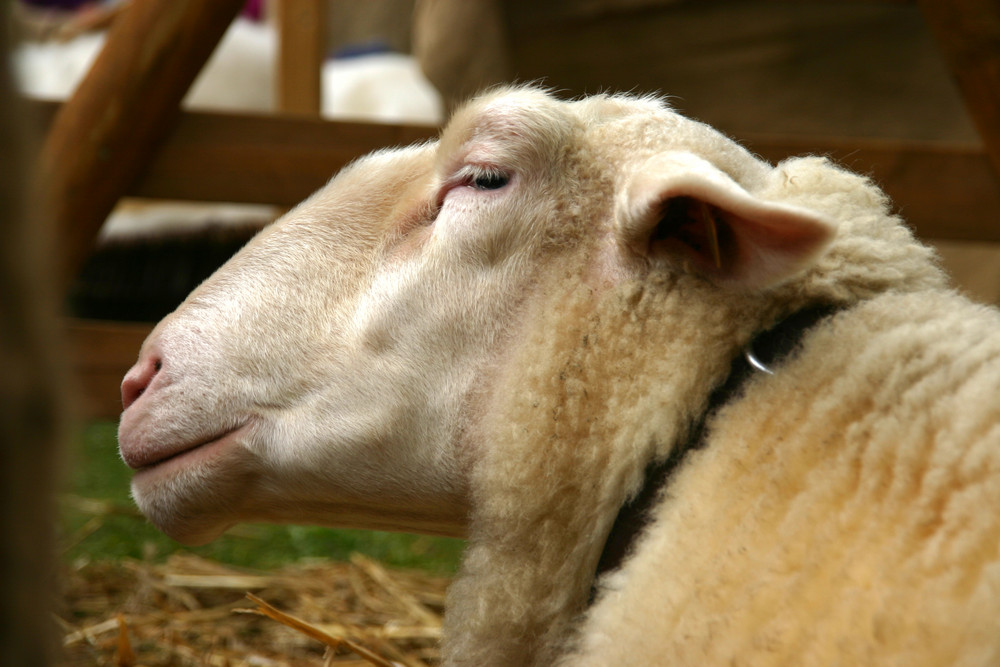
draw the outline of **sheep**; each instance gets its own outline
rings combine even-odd
[[[184,543],[207,543],[236,521],[268,520],[468,536],[467,550],[447,600],[443,649],[447,665],[834,664],[987,665],[1000,663],[1000,322],[1000,313],[955,293],[932,251],[916,240],[874,184],[819,157],[792,158],[772,167],[707,125],[681,117],[658,98],[604,95],[564,102],[537,88],[501,88],[459,108],[436,142],[374,153],[343,170],[327,186],[261,233],[154,329],[122,384],[121,456],[135,471],[131,489],[138,506],[163,531]],[[638,528],[617,543],[631,511]]]

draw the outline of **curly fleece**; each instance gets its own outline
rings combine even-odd
[[[548,249],[529,308],[475,430],[488,443],[473,468],[470,542],[465,561],[449,595],[445,647],[448,664],[477,665],[829,665],[833,664],[1000,665],[1000,375],[1000,314],[950,291],[934,257],[889,210],[887,198],[869,181],[819,158],[792,159],[772,168],[712,131],[677,117],[652,100],[598,98],[576,103],[568,171],[578,190],[618,187],[607,171],[615,156],[650,150],[649,134],[672,132],[671,142],[710,156],[755,196],[818,211],[838,224],[832,245],[802,273],[773,287],[750,291],[720,287],[686,266],[652,266],[642,276],[603,290],[592,281],[597,245],[584,228],[595,209],[578,213],[579,240]],[[814,328],[774,376],[758,376],[708,424],[708,445],[687,457],[654,508],[653,519],[622,568],[602,578],[596,603],[586,606],[597,559],[619,506],[637,490],[647,463],[665,457],[700,412],[743,344],[779,318],[811,303],[842,304],[842,312]]]

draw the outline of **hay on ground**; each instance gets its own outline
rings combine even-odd
[[[202,665],[226,667],[273,667],[402,665],[408,667],[438,665],[441,616],[448,579],[411,571],[390,570],[358,554],[349,563],[333,562],[298,564],[268,573],[250,573],[188,554],[172,556],[165,564],[128,561],[67,567],[64,576],[64,602],[56,618],[62,629],[64,665],[131,667]],[[249,592],[261,603],[246,599]]]

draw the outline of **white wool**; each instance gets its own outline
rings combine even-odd
[[[1000,311],[973,304],[951,290],[933,252],[916,240],[873,182],[817,157],[767,164],[713,129],[679,116],[656,99],[598,96],[566,104],[535,88],[507,88],[477,99],[457,112],[437,142],[374,154],[351,165],[302,205],[266,229],[154,330],[125,380],[119,450],[136,472],[132,489],[139,507],[167,533],[192,544],[207,541],[238,520],[277,520],[468,535],[468,548],[447,600],[443,649],[445,665],[996,665],[1000,660],[1000,465]],[[707,419],[705,444],[685,456],[651,509],[651,522],[619,569],[599,579],[594,604],[588,602],[600,553],[619,508],[639,491],[646,467],[673,454],[749,342],[789,314],[822,303],[838,311],[803,334],[801,344]]]

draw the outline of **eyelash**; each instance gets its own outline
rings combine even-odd
[[[456,187],[467,187],[484,192],[496,191],[505,188],[513,179],[513,175],[499,168],[485,165],[467,164],[457,171],[452,178],[442,184],[441,188],[438,192],[436,203],[432,214],[428,216],[429,221],[433,221],[436,217],[448,194]]]
[[[469,186],[482,191],[487,191],[498,190],[504,187],[511,181],[511,175],[495,167],[472,166],[468,168],[468,182]]]

